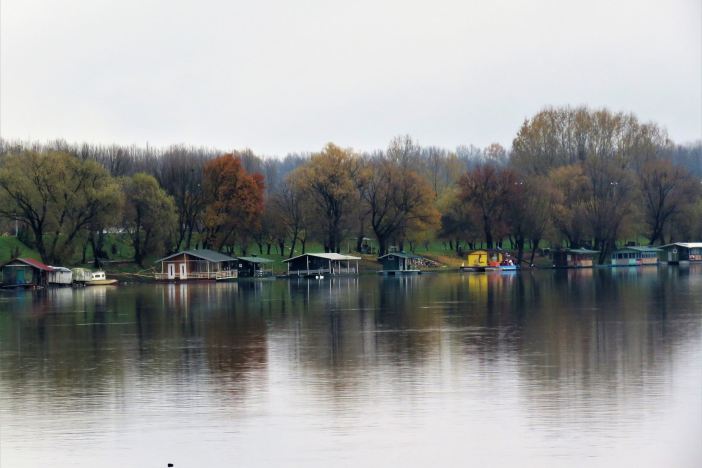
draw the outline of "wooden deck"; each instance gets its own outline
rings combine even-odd
[[[159,281],[176,281],[199,280],[217,280],[234,279],[238,278],[238,270],[228,270],[230,271],[208,272],[191,272],[187,274],[186,278],[181,278],[177,271],[174,276],[169,277],[168,273],[163,273],[159,272],[155,273],[155,279]]]
[[[290,270],[283,276],[292,277],[304,277],[320,275],[329,276],[333,276],[356,275],[358,272],[356,268],[334,268],[332,271],[328,268],[324,268],[320,269]]]

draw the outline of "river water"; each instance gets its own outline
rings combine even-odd
[[[164,467],[267,466],[585,466],[702,467],[702,264],[687,268],[673,267],[474,274],[432,274],[402,278],[359,277],[316,280],[276,280],[215,284],[141,284],[0,294],[0,467]]]

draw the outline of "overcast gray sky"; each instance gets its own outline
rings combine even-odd
[[[160,145],[187,143],[228,149],[249,147],[258,153],[271,155],[320,149],[327,141],[364,150],[383,148],[394,135],[410,134],[422,144],[453,148],[460,144],[486,145],[496,141],[508,147],[522,121],[547,105],[586,105],[633,112],[642,120],[659,122],[677,143],[698,140],[702,134],[702,9],[700,0],[515,1],[309,0],[190,1],[158,0],[0,0],[0,132],[4,138],[38,139]]]

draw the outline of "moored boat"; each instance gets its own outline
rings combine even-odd
[[[467,265],[460,266],[460,271],[467,272],[480,272],[503,271],[517,271],[519,267],[512,258],[508,252],[501,250],[476,250],[469,253],[467,259]]]
[[[107,279],[104,271],[95,271],[97,272],[92,272],[90,280],[85,281],[85,286],[108,285],[113,285],[118,283],[118,280],[114,279]]]

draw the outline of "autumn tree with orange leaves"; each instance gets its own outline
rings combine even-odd
[[[262,175],[258,173],[250,174],[243,168],[239,157],[233,154],[226,154],[208,162],[205,166],[203,172],[203,192],[205,203],[205,210],[202,218],[203,230],[203,247],[221,250],[225,247],[232,247],[236,242],[247,238],[260,224],[264,206],[263,199],[264,184]]]

